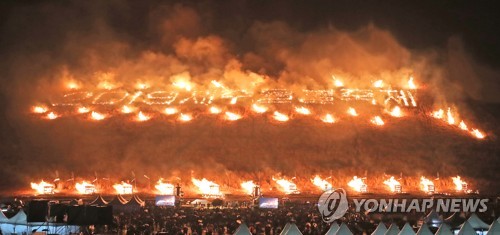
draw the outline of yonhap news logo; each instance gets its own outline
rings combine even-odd
[[[320,197],[318,201],[318,208],[324,222],[330,223],[344,216],[348,209],[348,204],[347,197],[346,193],[344,189],[338,188],[340,189],[325,191]]]

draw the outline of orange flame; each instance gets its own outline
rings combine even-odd
[[[363,180],[362,178],[358,178],[357,176],[354,176],[352,180],[348,182],[348,186],[349,186],[354,190],[358,192],[361,192],[365,190],[366,189],[366,185]]]
[[[373,123],[375,125],[381,126],[385,124],[383,120],[382,120],[380,116],[376,116],[371,119],[371,123]]]
[[[323,179],[318,175],[317,175],[312,180],[311,179],[312,183],[320,189],[325,191],[330,190],[332,189],[332,185],[327,180]]]
[[[421,188],[424,192],[431,193],[434,191],[434,183],[430,180],[422,176],[420,182]]]
[[[173,185],[169,183],[166,183],[162,180],[164,179],[160,179],[155,186],[155,187],[160,194],[163,195],[174,195],[174,185]]]
[[[167,107],[166,109],[165,107],[164,113],[168,115],[172,115],[177,113],[178,111],[176,108],[172,107]]]
[[[379,88],[383,87],[383,81],[382,80],[378,80],[374,82],[373,85],[375,88]]]
[[[151,117],[147,115],[145,115],[141,110],[137,115],[136,120],[139,121],[149,121],[147,120],[151,119]]]
[[[226,120],[233,121],[234,121],[238,120],[242,118],[242,116],[238,114],[230,112],[225,112],[225,116]]]
[[[273,115],[273,117],[276,121],[285,122],[289,120],[289,117],[285,114],[281,113],[277,111],[275,111]]]
[[[417,89],[417,87],[415,83],[414,84],[414,79],[411,75],[408,81],[408,85],[409,89]]]
[[[223,111],[219,108],[215,106],[211,106],[213,107],[210,107],[209,112],[212,114],[218,114],[222,112]]]
[[[140,90],[143,90],[149,88],[149,85],[147,83],[139,82],[138,82],[135,87]]]
[[[300,107],[295,107],[295,111],[300,114],[305,115],[310,115],[311,113],[311,111],[307,108],[302,106]]]
[[[350,114],[352,116],[358,116],[359,115],[354,108],[350,107],[348,110],[348,114]]]
[[[231,105],[233,105],[237,103],[238,97],[233,97],[230,102]]]
[[[71,82],[68,82],[66,86],[67,86],[67,88],[71,90],[75,90],[80,88],[80,86],[77,82],[73,81],[69,81]]]
[[[459,125],[459,128],[466,131],[468,130],[468,128],[464,121],[462,120]]]
[[[320,119],[325,123],[334,123],[336,121],[334,117],[330,114],[327,114]]]
[[[48,183],[42,180],[40,183],[31,183],[31,188],[35,190],[38,194],[53,194],[54,192],[54,188],[55,188],[53,184]]]
[[[201,180],[197,180],[199,179],[192,178],[192,181],[194,185],[198,188],[198,190],[201,194],[208,195],[221,195],[220,188],[221,187],[217,184],[204,178]]]
[[[253,195],[254,189],[256,186],[256,185],[253,181],[249,180],[251,181],[246,181],[241,183],[241,186],[245,193],[251,195]]]
[[[447,122],[451,125],[455,124],[455,119],[452,114],[451,112],[451,108],[448,108],[447,115]]]
[[[177,80],[179,81],[174,82],[172,85],[178,88],[183,89],[187,91],[191,91],[192,87],[192,83],[191,85],[189,82],[181,80]]]
[[[133,186],[130,184],[126,183],[122,181],[120,184],[114,184],[113,187],[115,190],[117,194],[133,194]]]
[[[392,192],[396,192],[396,186],[400,186],[401,184],[396,180],[395,179],[392,175],[390,178],[384,181],[384,184],[388,186],[391,191]]]
[[[334,85],[337,87],[343,87],[344,85],[342,81],[338,79],[335,79],[334,77]]]
[[[403,115],[403,114],[400,107],[399,106],[395,106],[390,113],[391,116],[396,117],[402,117]]]
[[[46,107],[42,106],[35,106],[32,108],[32,112],[35,113],[37,113],[42,114],[40,113],[45,113],[49,110]]]
[[[90,112],[90,109],[86,107],[79,107],[77,110],[78,113],[82,113],[81,114]]]
[[[434,118],[439,119],[443,119],[444,117],[444,110],[442,109],[438,109],[440,110],[435,111],[431,114]]]
[[[94,185],[86,181],[83,181],[80,183],[77,182],[75,185],[75,188],[79,194],[92,194],[96,192],[96,189]]]
[[[106,118],[106,115],[93,111],[92,110],[91,117],[94,120],[98,120],[96,121],[102,120]]]
[[[188,122],[192,120],[193,118],[191,114],[184,114],[182,113],[180,114],[178,119],[183,122]]]
[[[297,188],[296,184],[291,181],[284,179],[275,179],[273,176],[273,180],[279,185],[281,190],[286,194],[295,194],[299,192]]]
[[[455,185],[455,187],[456,191],[460,191],[465,190],[463,189],[467,187],[467,183],[464,181],[462,181],[460,176],[455,176],[457,177],[452,177],[453,182]]]
[[[125,114],[131,113],[135,111],[134,110],[133,108],[126,105],[125,105],[121,108],[121,112]]]
[[[256,104],[253,104],[252,106],[252,110],[257,113],[265,113],[268,109],[267,107]]]
[[[485,136],[482,132],[477,129],[473,129],[471,133],[472,133],[476,138],[481,139],[485,138]]]
[[[47,114],[46,118],[52,120],[58,118],[59,116],[53,112],[51,112]]]

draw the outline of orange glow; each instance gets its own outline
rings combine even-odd
[[[448,108],[447,115],[447,122],[451,125],[455,124],[455,119],[452,114],[451,112],[451,108]]]
[[[37,194],[53,194],[55,188],[53,184],[49,183],[46,182],[42,180],[40,183],[31,183],[31,188],[35,190]]]
[[[295,107],[295,111],[300,114],[305,115],[310,115],[311,113],[311,111],[307,108],[302,106],[300,107]]]
[[[334,85],[337,87],[343,87],[344,85],[342,81],[334,78]]]
[[[149,85],[146,83],[138,82],[135,87],[137,88],[135,89],[143,90],[149,88]]]
[[[160,179],[155,186],[156,189],[159,194],[164,195],[174,195],[174,185],[170,184],[171,183],[166,183],[162,180],[164,179]]]
[[[452,177],[453,182],[455,185],[455,190],[458,191],[462,191],[466,189],[467,187],[467,183],[465,181],[461,180],[461,177],[459,176],[455,176],[457,177]]]
[[[103,81],[98,84],[98,88],[103,89],[110,90],[115,88],[115,85],[107,81]]]
[[[133,194],[133,186],[130,184],[126,183],[122,181],[120,184],[114,184],[113,187],[115,190],[117,194]]]
[[[242,182],[241,185],[242,188],[246,194],[253,195],[254,189],[256,186],[256,184],[252,181],[244,181],[246,182]]]
[[[397,186],[401,186],[401,184],[396,180],[395,179],[392,175],[390,178],[384,181],[384,184],[388,186],[391,191],[392,192],[396,192],[396,188]]]
[[[403,114],[400,107],[399,106],[395,106],[390,113],[391,116],[396,117],[402,117],[403,115]]]
[[[90,109],[86,107],[79,107],[77,110],[78,113],[82,113],[81,114],[90,112]]]
[[[66,86],[67,86],[67,88],[71,90],[75,90],[80,88],[80,86],[77,82],[73,81],[69,81],[71,82],[68,82]]]
[[[218,114],[222,112],[223,111],[219,108],[215,106],[211,106],[213,107],[210,107],[209,112],[212,114]]]
[[[141,110],[137,115],[136,120],[139,121],[147,121],[151,119],[151,117],[147,115],[145,115]]]
[[[355,109],[351,107],[348,109],[348,114],[352,116],[358,116],[359,115]]]
[[[75,184],[75,188],[79,194],[92,194],[96,193],[96,189],[94,185],[86,181],[82,181],[81,183],[77,183]]]
[[[420,181],[421,189],[425,192],[429,193],[433,193],[434,191],[434,183],[430,180],[422,176]]]
[[[52,120],[58,118],[59,116],[53,112],[51,112],[47,114],[46,118]]]
[[[35,113],[37,113],[42,114],[40,113],[45,113],[49,110],[46,107],[42,106],[35,106],[32,108],[32,112]]]
[[[380,116],[376,116],[374,117],[370,120],[372,124],[376,125],[381,126],[385,124],[383,120],[382,120]]]
[[[327,114],[320,119],[325,123],[334,123],[336,121],[334,117],[330,114]]]
[[[96,121],[102,120],[106,118],[106,115],[93,111],[92,110],[91,117],[94,120],[98,120]]]
[[[167,107],[166,109],[165,107],[164,113],[168,115],[172,115],[177,113],[178,111],[176,108],[172,107]]]
[[[218,88],[225,88],[220,82],[213,80],[212,79],[211,83]]]
[[[225,112],[225,119],[230,121],[234,121],[238,120],[242,118],[242,116],[238,114],[230,112]]]
[[[182,113],[180,114],[178,119],[183,122],[188,122],[192,120],[193,118],[191,114],[184,114]]]
[[[382,80],[378,80],[374,82],[373,85],[375,88],[382,88],[383,86],[383,81]]]
[[[444,110],[442,109],[438,109],[440,110],[435,111],[431,114],[434,118],[439,119],[443,119],[444,117]]]
[[[471,132],[476,138],[481,139],[485,138],[485,136],[482,132],[477,129],[472,129],[472,132]]]
[[[198,191],[200,194],[214,196],[221,195],[220,188],[221,187],[217,184],[204,178],[201,180],[197,180],[199,179],[192,178],[192,181],[194,185],[198,188]]]
[[[417,87],[415,83],[414,84],[414,79],[411,75],[408,81],[408,85],[409,89],[417,89]]]
[[[348,186],[349,186],[354,190],[357,192],[362,192],[366,190],[366,185],[363,180],[362,178],[358,178],[357,176],[354,176],[352,180],[348,182]]]
[[[265,113],[268,109],[267,107],[256,104],[253,104],[252,106],[252,110],[257,113]]]
[[[281,113],[277,111],[275,111],[273,115],[274,120],[282,122],[286,122],[290,119],[289,118],[286,114]]]
[[[468,128],[464,121],[462,120],[459,124],[459,128],[466,131],[468,130]]]
[[[180,80],[175,82],[172,85],[178,88],[183,89],[187,91],[191,91],[192,87],[192,86],[189,82]]]
[[[332,185],[327,180],[323,179],[318,175],[316,175],[312,181],[311,179],[312,183],[320,189],[326,191],[332,189]]]
[[[233,97],[230,102],[231,105],[233,105],[237,103],[238,98],[237,97]]]
[[[281,191],[282,191],[286,194],[295,194],[299,193],[296,184],[291,181],[284,179],[275,179],[273,176],[273,180],[280,186]]]
[[[134,112],[134,109],[132,107],[125,105],[123,107],[122,105],[121,111],[122,113],[127,114]]]

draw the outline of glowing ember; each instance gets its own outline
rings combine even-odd
[[[433,193],[435,191],[435,187],[433,182],[430,180],[422,176],[420,181],[421,189],[425,192],[429,193]]]
[[[300,107],[295,107],[295,111],[300,114],[306,115],[310,115],[311,113],[311,111],[307,108],[302,106]]]
[[[348,109],[348,114],[350,114],[352,116],[358,116],[359,115],[355,109],[351,107]]]
[[[147,120],[151,119],[151,117],[146,115],[141,111],[137,114],[136,120],[139,121],[149,121]]]
[[[352,187],[351,188],[357,192],[366,192],[367,190],[367,186],[364,182],[362,178],[358,178],[357,176],[354,176],[352,180],[348,182],[348,186]]]
[[[258,105],[259,104],[253,104],[252,106],[252,110],[257,113],[265,113],[268,109],[267,107]]]
[[[442,109],[437,110],[439,111],[435,111],[431,114],[434,118],[439,119],[443,119],[444,117],[444,110]]]
[[[447,122],[451,125],[455,124],[455,119],[452,114],[451,111],[450,107],[449,109],[448,107],[447,116]]]
[[[321,178],[321,177],[317,175],[314,177],[315,178],[311,180],[314,185],[318,187],[322,190],[327,191],[332,189],[332,185],[326,180]]]
[[[55,189],[54,185],[46,182],[42,180],[40,183],[31,183],[31,188],[35,190],[39,194],[53,194]]]
[[[383,87],[383,81],[382,80],[378,80],[374,82],[373,85],[374,87],[379,88]]]
[[[400,107],[399,106],[395,106],[390,113],[391,116],[396,117],[402,117],[403,115],[403,114]]]
[[[198,188],[199,193],[209,196],[214,196],[221,195],[220,188],[220,186],[219,185],[204,178],[201,180],[197,180],[199,179],[192,178],[192,181],[194,185]]]
[[[130,184],[126,183],[122,181],[121,184],[114,184],[113,187],[115,190],[117,194],[133,194],[133,186]]]
[[[92,110],[91,117],[94,120],[102,120],[106,118],[106,115],[93,111]]]
[[[180,114],[178,119],[183,122],[188,122],[192,120],[193,119],[192,115],[188,114],[184,114],[182,113]]]
[[[218,114],[222,112],[223,111],[219,108],[215,106],[211,106],[213,107],[210,107],[209,112],[212,114]]]
[[[281,113],[277,111],[275,111],[273,115],[274,120],[282,122],[285,122],[289,120],[289,117],[285,114]]]
[[[336,121],[334,117],[330,114],[327,114],[320,119],[325,123],[334,123]]]
[[[414,79],[411,75],[408,81],[408,85],[409,89],[417,89],[417,87],[415,83],[414,84]]]
[[[273,180],[279,185],[281,190],[286,194],[298,194],[299,192],[297,188],[296,184],[291,181],[284,179],[275,179],[273,176]]]
[[[121,108],[121,112],[125,114],[131,113],[134,112],[134,109],[126,105],[125,105]]]
[[[485,138],[485,136],[482,132],[477,129],[473,129],[471,133],[472,133],[476,138],[481,139]]]
[[[82,181],[81,183],[77,183],[75,184],[75,188],[79,194],[92,194],[96,193],[96,189],[94,185],[86,181]]]
[[[390,178],[384,181],[384,184],[388,186],[391,191],[391,192],[396,193],[400,193],[401,191],[401,185],[392,175]]]
[[[256,184],[252,181],[244,181],[246,182],[242,182],[241,185],[242,188],[246,194],[253,195],[254,189],[256,186]]]
[[[32,112],[35,113],[37,113],[42,114],[40,113],[45,113],[49,110],[45,107],[41,106],[35,106],[32,108]]]
[[[47,114],[46,118],[52,120],[58,118],[59,116],[53,112],[51,112]]]
[[[370,120],[372,124],[376,125],[381,126],[385,124],[383,120],[382,120],[380,116],[376,116],[374,117]]]
[[[81,114],[86,113],[90,112],[90,109],[86,107],[79,107],[77,110],[78,113],[83,113]]]
[[[237,97],[233,97],[230,102],[231,105],[233,105],[237,103],[237,99],[239,99]]]
[[[164,195],[174,195],[174,185],[167,183],[163,182],[163,179],[160,179],[155,186],[159,194]]]
[[[238,120],[242,118],[242,116],[238,114],[230,112],[225,112],[225,116],[226,120],[233,121],[234,121]]]
[[[164,113],[168,115],[172,115],[177,113],[178,111],[176,108],[172,107],[167,107],[166,109],[165,107]]]
[[[453,182],[455,185],[455,190],[458,191],[462,191],[467,190],[467,183],[465,181],[461,180],[461,177],[459,176],[455,176],[457,177],[452,177]]]
[[[459,124],[459,128],[466,131],[468,130],[468,128],[464,121],[462,120]]]

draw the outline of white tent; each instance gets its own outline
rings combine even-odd
[[[458,234],[459,235],[471,235],[476,234],[475,230],[472,227],[469,223],[469,222],[466,221],[462,226],[459,231]]]
[[[371,235],[383,235],[387,232],[387,228],[384,223],[380,222],[376,228]]]
[[[441,225],[435,234],[436,235],[453,235],[453,234],[450,227],[447,224],[443,223]]]
[[[500,234],[500,222],[496,220],[491,224],[491,225],[487,233],[487,235],[496,235]]]
[[[2,211],[0,211],[0,223],[7,223],[8,221],[8,219]]]
[[[473,213],[472,213],[468,219],[467,221],[471,226],[474,230],[481,230],[485,231],[489,229],[489,225],[487,224],[478,217],[477,214]]]
[[[398,235],[398,234],[400,231],[397,225],[393,223],[386,232],[385,235]]]
[[[325,235],[333,235],[338,231],[339,227],[340,226],[336,223],[338,222],[333,222],[330,227],[328,231],[327,231]]]
[[[345,223],[342,223],[339,228],[337,232],[336,231],[336,235],[353,235],[353,234],[350,230]]]
[[[405,223],[405,224],[402,228],[398,235],[415,235],[415,233],[413,229],[410,225],[409,223]]]
[[[249,229],[246,225],[245,223],[242,223],[233,234],[234,235],[252,235]]]
[[[430,230],[428,225],[424,223],[419,229],[416,234],[417,235],[433,235],[432,231]]]
[[[298,228],[294,223],[289,224],[285,225],[285,229],[279,234],[281,235],[302,235],[302,234]]]
[[[426,225],[427,224],[432,227],[439,227],[443,222],[443,220],[436,211],[435,209],[432,210],[426,215],[423,221]]]

